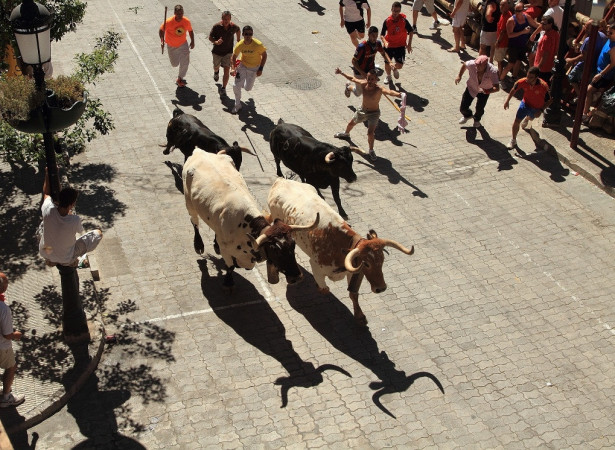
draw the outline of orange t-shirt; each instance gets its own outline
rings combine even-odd
[[[187,42],[186,33],[192,31],[191,23],[189,19],[184,16],[181,21],[175,21],[175,15],[166,20],[166,24],[165,39],[166,44],[172,47],[178,47]],[[164,24],[160,26],[160,30],[164,30]]]

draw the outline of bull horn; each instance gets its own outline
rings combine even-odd
[[[219,151],[215,154],[221,155],[225,155],[227,154],[227,150],[221,150]]]
[[[395,241],[386,239],[382,239],[383,243],[386,246],[390,246],[401,251],[403,253],[408,255],[412,255],[414,252],[414,246],[413,246],[409,249],[405,247],[399,243]]]
[[[361,270],[361,269],[363,265],[363,261],[358,267],[354,267],[352,263],[353,258],[358,255],[359,251],[359,249],[354,248],[356,249],[351,250],[346,256],[344,263],[345,267],[346,270],[351,273],[355,273]]]
[[[254,244],[254,251],[258,251],[260,247],[268,238],[265,234],[261,234],[258,238],[254,238],[251,234],[247,233],[246,234]]]
[[[335,156],[334,152],[329,152],[325,157],[325,162],[328,163],[332,163],[335,158]]]
[[[364,156],[367,154],[366,152],[359,148],[354,146],[350,146],[349,148],[351,152],[353,152],[361,155]]]
[[[314,222],[310,225],[303,226],[299,225],[289,225],[292,231],[309,231],[313,229],[318,225],[319,221],[320,214],[318,212]]]
[[[249,154],[253,156],[256,156],[256,154],[252,152],[248,149],[243,147],[240,147],[241,151],[245,153]]]

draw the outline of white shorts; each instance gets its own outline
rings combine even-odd
[[[452,27],[456,28],[460,28],[464,26],[466,22],[468,11],[464,12],[459,12],[455,14],[452,18]]]
[[[16,362],[13,350],[12,348],[7,348],[9,349],[1,349],[0,352],[0,368],[4,369],[8,369],[15,366]]]
[[[506,47],[502,47],[504,48],[496,48],[494,55],[494,61],[499,63],[503,61],[505,59],[507,52],[508,48]]]
[[[497,32],[489,32],[481,31],[480,38],[480,44],[483,45],[488,46],[492,46],[495,44],[497,37]]]
[[[412,9],[414,11],[420,11],[424,5],[429,14],[432,15],[435,10],[434,4],[434,0],[415,0],[413,4]]]

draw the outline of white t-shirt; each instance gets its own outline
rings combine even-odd
[[[369,7],[368,1],[364,0],[358,0],[360,1],[352,0],[340,0],[339,4],[344,7],[344,21],[349,23],[354,22],[358,22],[363,20],[363,13],[362,9]],[[361,9],[357,6],[360,4],[361,5]]]
[[[8,339],[4,338],[4,336],[13,333],[12,314],[10,308],[2,301],[0,301],[0,349],[3,350],[12,348],[12,341]]]
[[[551,16],[553,19],[555,24],[561,32],[561,29],[563,17],[563,11],[562,7],[558,6],[554,7],[552,7],[547,10],[544,15],[545,16]]]
[[[47,197],[44,201],[41,209],[43,216],[43,233],[39,245],[39,254],[44,258],[59,264],[69,264],[73,262],[75,239],[77,233],[83,233],[84,230],[79,216],[72,214],[61,216],[51,197]]]

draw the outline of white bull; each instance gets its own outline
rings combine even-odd
[[[381,293],[387,289],[383,274],[384,247],[389,246],[397,249],[408,255],[413,254],[414,246],[409,249],[394,241],[379,238],[374,230],[370,230],[365,239],[360,236],[320,197],[312,186],[290,180],[278,178],[269,191],[268,203],[272,216],[281,219],[290,225],[305,225],[309,223],[309,217],[318,212],[321,221],[315,229],[300,231],[295,233],[295,239],[300,248],[309,256],[312,273],[321,293],[328,293],[329,289],[326,284],[326,277],[336,282],[347,276],[349,294],[353,304],[355,320],[362,325],[367,325],[367,320],[359,305],[358,291],[364,275],[370,284],[372,292]]]
[[[230,288],[234,285],[232,273],[235,267],[251,270],[257,262],[267,260],[268,281],[276,284],[279,280],[278,272],[282,272],[290,285],[302,279],[302,273],[296,262],[295,255],[295,242],[291,234],[294,227],[290,227],[281,220],[277,220],[271,225],[261,213],[242,176],[236,169],[230,157],[222,154],[212,154],[196,148],[184,165],[182,175],[186,206],[194,228],[194,247],[196,252],[200,254],[204,253],[204,245],[198,230],[199,219],[203,220],[215,233],[214,250],[222,256],[227,268],[224,280],[224,286]],[[309,226],[317,225],[318,217],[316,221]]]

